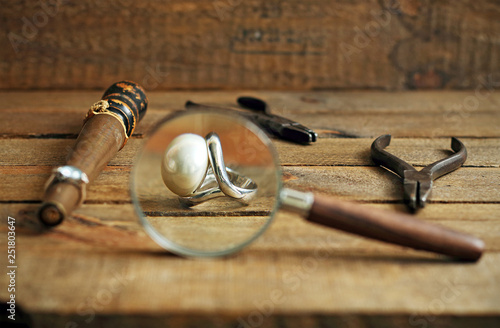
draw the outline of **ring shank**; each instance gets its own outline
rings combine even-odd
[[[204,180],[195,192],[188,196],[182,197],[178,197],[182,205],[191,206],[219,197],[226,196],[236,199],[247,205],[255,197],[258,188],[256,183],[251,179],[242,175],[234,170],[225,166],[220,139],[215,132],[211,132],[205,138],[207,145],[210,162],[210,165]]]
[[[230,183],[231,188],[234,188],[238,193],[240,197],[233,197],[223,192],[217,182],[216,174],[210,168],[203,183],[192,195],[184,197],[179,196],[179,199],[182,204],[190,207],[218,197],[228,196],[237,200],[245,204],[249,204],[250,202],[255,196],[257,192],[257,185],[254,181],[247,177],[230,168],[226,168],[226,170]]]

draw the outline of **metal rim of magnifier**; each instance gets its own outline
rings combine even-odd
[[[216,109],[204,110],[188,109],[190,110],[181,110],[168,115],[156,124],[154,128],[148,133],[144,146],[150,139],[165,123],[172,121],[183,116],[216,115],[229,119],[247,129],[256,136],[267,148],[271,154],[276,176],[275,202],[268,219],[266,223],[248,239],[235,246],[226,249],[213,251],[207,251],[195,250],[179,245],[168,239],[157,231],[146,218],[141,206],[135,190],[138,164],[144,152],[144,148],[140,150],[135,158],[130,183],[131,196],[135,211],[141,224],[149,236],[159,245],[168,251],[175,254],[187,257],[218,257],[236,253],[250,244],[263,234],[273,221],[275,214],[279,207],[279,193],[282,188],[281,175],[281,170],[276,149],[265,132],[249,120],[238,114],[226,111]]]

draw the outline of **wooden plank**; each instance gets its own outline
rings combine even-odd
[[[486,111],[497,111],[500,103],[500,94],[496,92],[482,92],[478,94],[473,90],[452,91],[446,90],[437,92],[433,91],[413,91],[387,92],[370,90],[332,91],[298,91],[294,92],[261,90],[207,91],[191,90],[189,91],[152,91],[146,92],[150,101],[148,112],[157,111],[167,111],[173,109],[183,108],[186,101],[191,100],[196,102],[224,106],[236,106],[236,98],[242,95],[247,95],[264,99],[277,114],[281,115],[302,113],[307,114],[317,114],[351,112],[365,114],[373,112],[388,113],[408,113],[419,112],[423,114],[433,114],[446,112],[470,101],[472,106],[474,101],[467,97],[476,97],[479,102],[477,110]],[[0,112],[29,113],[35,112],[47,114],[52,113],[80,113],[84,116],[91,104],[101,98],[104,91],[109,85],[97,91],[63,91],[59,90],[45,91],[13,91],[1,90],[0,95],[3,100],[0,104]],[[463,108],[463,114],[474,112]],[[456,109],[457,114],[461,113]]]
[[[338,165],[349,166],[364,166],[375,165],[371,160],[370,148],[375,138],[359,138],[353,139],[329,138],[327,139],[319,139],[317,143],[311,146],[298,148],[294,144],[276,140],[274,143],[279,155],[280,163],[285,166],[313,165],[326,166],[334,166]],[[394,137],[386,150],[418,168],[429,164],[446,157],[451,154],[450,140],[445,138],[433,139],[398,138]],[[470,167],[500,167],[500,140],[495,138],[489,139],[476,139],[460,138],[466,147],[469,156],[463,166]]]
[[[380,167],[285,167],[283,171],[284,186],[295,189],[326,194],[341,198],[367,202],[398,202],[402,200],[402,183],[396,175]],[[450,174],[446,175],[435,181],[430,202],[498,202],[498,187],[500,183],[500,172],[498,168],[462,168]],[[36,167],[22,166],[0,167],[0,184],[8,187],[0,189],[0,201],[33,201],[42,199],[43,187],[50,175],[51,167],[45,166]],[[92,203],[99,202],[130,202],[129,187],[129,167],[115,167],[106,168],[93,184],[88,185],[87,200]]]
[[[314,128],[322,138],[333,137],[374,137],[389,133],[396,137],[500,137],[500,117],[499,113],[500,95],[492,94],[484,99],[475,98],[474,92],[446,92],[437,94],[431,92],[405,93],[359,92],[288,93],[278,92],[251,92],[256,96],[267,100],[276,114],[285,116]],[[55,134],[62,134],[74,138],[80,131],[83,119],[90,105],[100,98],[100,93],[49,92],[24,94],[17,92],[4,92],[0,94],[4,100],[0,106],[1,135],[5,138],[23,136],[51,136]],[[186,100],[230,106],[234,106],[236,98],[241,92],[191,93],[181,92],[163,93],[155,92],[149,94],[150,104],[147,114],[136,130],[136,135],[142,135],[174,109],[182,108]],[[28,98],[23,106],[20,98]]]
[[[278,153],[280,163],[285,166],[313,165],[324,166],[369,166],[373,164],[370,158],[370,145],[376,139],[368,138],[321,138],[314,144],[310,146],[299,146],[295,144],[275,139],[274,144]],[[0,139],[0,165],[11,166],[32,166],[36,165],[47,166],[55,166],[62,165],[69,153],[71,148],[75,143],[75,139]],[[411,164],[417,166],[424,166],[447,156],[451,153],[450,140],[442,138],[431,139],[399,138],[393,138],[387,150]],[[468,158],[464,166],[469,167],[500,167],[500,138],[482,139],[460,138],[467,148]],[[144,139],[132,138],[127,144],[110,162],[110,166],[128,166],[133,165],[135,158],[140,150]]]
[[[67,247],[72,248],[94,248],[99,251],[104,251],[110,247],[123,251],[133,247],[138,247],[153,250],[158,246],[147,239],[140,224],[132,204],[84,204],[81,208],[77,209],[70,220],[54,230],[46,231],[44,235],[48,238],[43,247],[59,247],[60,243],[69,241]],[[335,251],[369,254],[376,256],[392,247],[382,243],[373,241],[309,223],[292,214],[280,211],[266,233],[259,238],[257,242],[250,247],[255,251],[263,252],[267,249],[271,251],[304,252],[313,250],[318,245],[317,240],[327,239],[333,234],[336,239],[331,241]],[[420,219],[442,225],[478,236],[484,240],[487,246],[487,252],[500,252],[500,240],[498,236],[500,232],[500,220],[497,214],[500,209],[500,204],[462,204],[432,204],[414,215]],[[8,215],[15,217],[17,221],[17,228],[23,232],[38,232],[43,229],[36,218],[36,214],[39,204],[0,204],[1,222],[3,226],[6,222]],[[405,212],[406,208],[400,204],[359,204],[361,206]],[[38,243],[37,239],[33,238],[25,242]],[[483,229],[486,224],[490,229]]]
[[[349,113],[341,114],[332,112],[315,115],[307,114],[288,114],[287,117],[313,129],[318,133],[320,138],[335,137],[362,138],[374,138],[384,134],[390,134],[396,137],[474,137],[496,138],[500,137],[500,116],[497,111],[493,112],[476,112],[472,114],[465,114],[467,118],[461,118],[460,114],[455,114],[456,121],[447,121],[445,114],[437,114],[433,116],[426,115],[399,113],[382,114],[375,112],[369,114]],[[64,137],[76,138],[81,129],[86,110],[77,114],[46,114],[43,121],[39,121],[39,114],[27,113],[16,115],[14,119],[11,113],[0,113],[0,118],[5,126],[2,130],[0,137],[52,137],[56,134],[60,134]],[[170,112],[158,113],[150,112],[138,126],[134,133],[135,136],[141,136],[152,128]]]
[[[389,314],[381,315],[358,313],[351,313],[347,315],[337,314],[274,314],[268,317],[262,316],[263,320],[252,312],[243,316],[220,315],[212,313],[203,315],[192,314],[188,316],[180,314],[167,314],[159,315],[153,318],[138,314],[131,314],[126,316],[114,315],[105,315],[97,313],[92,323],[104,326],[110,322],[119,322],[121,327],[125,328],[143,325],[150,327],[172,327],[207,326],[222,328],[228,328],[249,326],[249,322],[262,322],[262,327],[277,327],[284,326],[290,328],[309,328],[326,326],[342,328],[363,327],[371,326],[378,327],[412,327],[416,325],[424,325],[429,322],[433,323],[427,327],[445,327],[468,328],[476,325],[486,328],[496,328],[500,323],[500,319],[495,316],[468,316],[459,314],[449,315],[440,315],[437,321],[434,316],[430,315],[423,316],[403,314]],[[63,326],[69,322],[78,324],[86,321],[79,315],[56,315],[43,313],[32,315],[33,322],[42,322],[51,326]]]
[[[20,165],[27,166],[56,166],[63,165],[76,142],[74,139],[0,139],[0,165],[9,166],[13,165],[16,166]],[[114,166],[131,166],[143,143],[143,139],[134,138],[129,140],[124,148],[120,150],[114,158],[110,161],[109,165]]]
[[[437,314],[460,315],[466,313],[477,316],[498,314],[498,284],[491,280],[500,273],[497,264],[499,253],[487,254],[477,265],[463,266],[445,261],[425,258],[416,266],[420,257],[385,255],[375,256],[327,254],[326,258],[317,259],[310,255],[271,252],[267,255],[248,251],[228,260],[212,261],[187,261],[180,258],[154,253],[129,254],[125,257],[111,253],[68,249],[65,255],[60,253],[56,255],[37,251],[27,252],[18,259],[26,272],[38,272],[37,281],[44,282],[58,275],[58,282],[66,288],[56,289],[50,284],[40,284],[36,290],[21,289],[18,294],[20,304],[28,311],[65,314],[77,314],[77,308],[83,308],[87,299],[95,300],[98,292],[116,287],[116,279],[122,278],[123,285],[99,311],[100,315],[136,313],[152,318],[169,313],[183,314],[187,318],[193,314],[213,313],[247,317],[256,308],[255,304],[269,299],[271,291],[278,289],[286,299],[282,304],[276,304],[274,314],[295,314],[318,313],[333,315],[343,312],[365,313],[433,315],[435,299],[440,300],[445,289],[455,287],[461,292],[458,298],[447,295],[453,302],[439,302],[440,310]],[[68,261],[78,254],[78,264],[64,267],[64,275],[58,274],[62,268],[57,263]],[[21,273],[18,279],[19,285],[28,285],[30,276]],[[94,283],[82,285],[91,276]],[[198,297],[186,297],[187,290]],[[37,262],[45,262],[42,270]],[[0,281],[5,284],[7,278],[2,277]],[[164,293],[168,287],[168,298]],[[406,295],[412,295],[411,302]],[[381,310],[380,301],[385,305]],[[297,278],[301,273],[304,279]]]
[[[83,307],[92,310],[92,302],[98,303],[94,309],[96,320],[122,320],[126,318],[150,320],[154,328],[167,313],[176,316],[184,326],[197,321],[191,317],[209,315],[229,317],[227,325],[238,323],[238,318],[245,320],[267,300],[274,289],[282,292],[283,302],[276,302],[265,323],[271,327],[277,326],[277,318],[288,320],[296,316],[320,315],[329,320],[352,314],[370,321],[384,315],[391,324],[411,327],[411,320],[434,318],[433,323],[448,323],[447,316],[484,316],[488,324],[487,316],[498,316],[499,286],[494,278],[500,274],[498,265],[500,246],[498,239],[498,204],[436,204],[428,208],[432,216],[446,214],[454,219],[450,221],[438,219],[439,223],[471,233],[477,233],[487,241],[487,254],[476,264],[465,265],[448,261],[436,256],[367,240],[307,223],[292,215],[281,213],[266,234],[244,251],[235,256],[219,260],[203,261],[187,260],[165,254],[148,239],[129,215],[132,210],[131,205],[84,205],[71,219],[44,234],[21,233],[33,218],[36,204],[2,204],[0,208],[17,217],[20,228],[17,243],[19,273],[17,282],[22,287],[16,296],[21,306],[38,320],[84,322],[90,314],[81,315]],[[66,288],[55,288],[49,282],[57,276],[57,284]],[[380,204],[376,207],[393,208],[392,204]],[[91,276],[93,284],[81,284]],[[0,298],[6,298],[6,290],[0,290]],[[1,276],[0,283],[6,284],[8,277]],[[186,291],[198,296],[186,298]],[[484,224],[497,228],[484,229]],[[96,214],[104,219],[91,218]],[[164,288],[169,288],[166,298]],[[35,290],[25,286],[36,286]],[[3,232],[0,239],[6,238]]]
[[[485,81],[490,86],[498,86],[498,42],[500,6],[496,2],[470,0],[453,3],[443,0],[422,4],[412,1],[349,1],[333,2],[324,0],[270,1],[259,0],[239,1],[195,1],[173,0],[166,3],[149,0],[138,3],[131,1],[120,2],[111,0],[84,3],[73,1],[58,2],[58,6],[40,4],[25,0],[5,5],[0,16],[8,36],[0,41],[0,50],[2,79],[0,88],[38,89],[88,89],[103,88],[124,77],[142,83],[149,89],[273,88],[278,89],[368,88],[389,89],[418,88],[474,88]]]
[[[402,197],[402,182],[398,176],[387,170],[377,167],[335,167],[331,168],[321,167],[309,167],[303,168],[288,167],[284,170],[286,182],[285,186],[302,190],[312,191],[346,199],[352,199],[362,201],[400,201]],[[430,202],[498,202],[498,173],[495,173],[496,169],[468,168],[463,168],[440,178],[434,182]]]
[[[34,166],[30,167],[26,166],[24,167],[11,167],[13,168],[4,167],[0,168],[0,183],[8,188],[2,188],[2,200],[14,201],[25,200],[40,200],[43,194],[44,186],[50,175],[53,168],[48,166]],[[103,201],[130,202],[128,178],[130,171],[130,167],[107,167],[99,176],[93,184],[89,185],[87,195],[87,201]]]

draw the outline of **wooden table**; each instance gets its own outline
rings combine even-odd
[[[313,146],[301,146],[274,140],[282,165],[285,186],[321,193],[379,208],[403,211],[401,182],[395,175],[373,164],[368,150],[375,137],[388,133],[393,135],[390,151],[417,166],[424,166],[450,153],[450,136],[459,137],[467,147],[469,157],[463,168],[436,180],[429,205],[417,214],[419,218],[479,236],[487,243],[486,253],[478,263],[459,263],[434,255],[372,241],[310,224],[291,214],[279,213],[270,229],[247,249],[231,257],[206,260],[185,259],[165,253],[144,233],[135,216],[129,193],[129,177],[134,158],[149,128],[173,109],[181,108],[187,99],[224,105],[232,104],[241,92],[151,92],[149,111],[129,142],[89,188],[86,202],[71,218],[52,230],[41,232],[34,214],[40,202],[44,185],[52,168],[63,163],[80,130],[83,118],[89,106],[101,96],[100,92],[2,92],[0,108],[0,190],[2,265],[6,271],[7,216],[15,217],[16,226],[16,287],[17,321],[32,322],[34,327],[297,327],[498,327],[500,323],[500,106],[500,96],[494,93],[452,92],[249,92],[268,101],[277,112],[315,129],[321,138]],[[0,298],[5,305],[9,276],[2,274],[0,280]]]

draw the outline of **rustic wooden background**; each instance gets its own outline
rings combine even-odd
[[[254,327],[465,327],[496,327],[500,326],[500,97],[495,89],[500,87],[500,2],[495,0],[354,0],[350,1],[304,0],[40,0],[0,0],[0,115],[0,245],[7,244],[6,221],[9,215],[17,219],[18,290],[16,294],[19,323],[31,323],[30,327]],[[274,140],[283,168],[284,185],[391,210],[403,211],[400,179],[373,164],[368,155],[371,142],[381,134],[392,133],[391,151],[417,166],[424,166],[448,154],[451,135],[461,138],[470,155],[464,167],[436,181],[430,203],[417,217],[479,236],[487,243],[486,255],[476,264],[452,262],[434,255],[379,243],[308,224],[292,214],[280,213],[268,232],[243,252],[224,259],[199,261],[170,256],[148,238],[135,217],[128,189],[133,160],[151,126],[171,111],[182,107],[186,100],[224,105],[232,104],[243,91],[267,100],[278,114],[287,116],[315,129],[321,138],[309,148]],[[62,165],[80,130],[85,113],[109,85],[123,79],[135,80],[146,88],[151,101],[149,111],[124,149],[114,158],[88,190],[87,201],[65,223],[49,231],[41,231],[35,217],[45,183],[54,167]],[[0,301],[7,300],[7,274],[0,275]],[[274,290],[284,295],[268,307]],[[317,250],[325,251],[326,258],[315,258]],[[0,318],[0,326],[5,327],[5,311]],[[0,264],[8,259],[1,253]],[[406,89],[439,89],[413,91]]]
[[[0,25],[5,33],[0,40],[0,89],[102,89],[124,78],[142,83],[148,90],[159,89],[371,89],[396,90],[412,88],[476,88],[479,84],[500,87],[500,2],[492,0],[435,1],[427,0],[356,0],[350,1],[306,0],[164,0],[93,0],[85,1],[69,0],[15,1],[1,0],[0,5]]]

